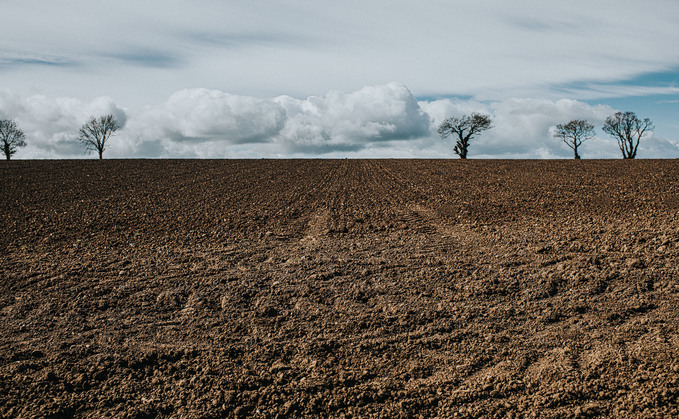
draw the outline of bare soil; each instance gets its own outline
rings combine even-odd
[[[14,161],[0,164],[2,179],[0,209],[0,417],[501,417],[679,417],[679,161],[246,160],[122,160],[118,161]]]

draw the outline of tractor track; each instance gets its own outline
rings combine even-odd
[[[249,160],[107,160],[101,161],[13,161],[0,166],[5,181],[0,202],[0,336],[0,417],[470,417],[679,417],[679,205],[679,165],[674,161]]]

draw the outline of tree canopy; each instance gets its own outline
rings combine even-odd
[[[640,139],[655,128],[649,117],[641,120],[634,112],[618,112],[607,118],[602,129],[612,137],[616,139],[624,159],[634,159],[637,154]]]
[[[445,119],[439,126],[438,131],[439,135],[443,138],[454,135],[458,136],[454,148],[454,152],[462,159],[466,159],[468,155],[468,149],[471,141],[475,136],[488,129],[492,128],[492,121],[491,116],[477,113],[473,113],[470,115],[464,115],[461,117],[453,117]]]
[[[580,159],[581,157],[578,152],[579,146],[585,141],[594,137],[594,125],[585,120],[572,120],[566,124],[560,124],[556,126],[556,130],[553,135],[555,137],[560,139],[574,151],[574,159]]]
[[[14,120],[0,120],[0,145],[8,161],[14,155],[19,147],[25,147],[26,145],[24,132],[19,128]]]
[[[91,119],[80,128],[78,139],[86,149],[86,151],[97,151],[100,159],[102,159],[106,144],[111,135],[120,128],[119,124],[115,117],[111,114],[107,114],[99,117],[91,117]]]

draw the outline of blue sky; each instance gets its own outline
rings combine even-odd
[[[478,111],[492,114],[496,126],[474,142],[469,150],[471,158],[570,158],[571,150],[551,137],[552,126],[577,118],[589,120],[599,127],[614,111],[633,111],[654,121],[657,130],[642,142],[639,157],[679,158],[679,4],[676,0],[620,1],[597,0],[558,2],[531,0],[390,1],[360,0],[307,2],[300,0],[240,1],[203,0],[87,1],[5,0],[0,18],[0,117],[16,119],[26,133],[28,146],[17,153],[16,158],[83,158],[83,152],[72,139],[90,115],[113,112],[126,124],[112,140],[104,157],[454,157],[451,143],[437,137],[435,127],[445,117]],[[582,145],[583,158],[619,158],[618,146],[599,130],[598,137]]]
[[[679,92],[670,91],[663,94],[654,94],[650,92],[638,95],[625,95],[620,93],[612,97],[604,97],[594,100],[588,100],[588,103],[596,104],[605,103],[617,109],[634,111],[641,117],[648,117],[652,119],[656,126],[655,134],[662,137],[679,139]],[[663,91],[668,89],[679,88],[679,68],[669,71],[643,74],[637,77],[623,82],[621,86],[628,86],[632,88],[648,88]]]

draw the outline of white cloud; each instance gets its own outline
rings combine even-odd
[[[463,100],[454,98],[452,99],[447,99],[428,101],[420,101],[419,105],[431,118],[433,126],[437,126],[445,119],[452,116],[459,116],[465,114],[477,113],[486,114],[490,114],[491,112],[489,105],[473,100]]]
[[[91,115],[113,113],[126,125],[109,142],[105,157],[190,157],[207,158],[260,157],[416,157],[427,158],[454,157],[451,139],[441,140],[436,133],[436,127],[444,118],[478,112],[492,115],[494,127],[473,140],[470,149],[470,158],[572,158],[572,150],[552,136],[551,129],[557,124],[584,118],[599,127],[616,110],[606,105],[591,105],[577,100],[514,99],[485,103],[474,100],[448,99],[418,102],[406,86],[396,83],[369,86],[347,93],[332,91],[325,95],[298,99],[287,96],[265,99],[230,94],[221,91],[202,89],[184,89],[173,94],[163,103],[135,112],[125,110],[108,97],[97,98],[87,103],[67,98],[50,98],[38,95],[25,98],[7,91],[0,91],[0,118],[15,118],[27,136],[28,147],[19,151],[15,158],[82,158],[83,151],[75,140],[79,126]],[[583,144],[580,154],[585,158],[619,158],[619,151],[615,142],[599,131],[599,136]],[[679,149],[677,141],[651,136],[641,142],[639,157],[675,157]]]
[[[405,86],[395,83],[385,85],[365,87],[352,93],[330,92],[324,97],[311,97],[301,102],[289,97],[281,97],[275,100],[286,109],[288,120],[279,138],[279,142],[288,150],[294,152],[305,152],[356,151],[364,148],[373,143],[424,137],[429,135],[429,117],[422,111],[413,95]]]
[[[270,141],[282,128],[285,121],[285,112],[274,101],[234,95],[214,90],[200,89],[186,89],[175,93],[163,105],[142,115],[143,125],[162,131],[154,136],[168,138],[177,141],[201,142],[213,140],[218,140],[230,144],[254,143]]]
[[[679,88],[672,86],[645,86],[633,85],[611,84],[589,84],[585,87],[581,88],[574,88],[564,89],[566,94],[572,97],[577,97],[583,100],[628,97],[657,96],[665,95],[668,96],[675,95],[679,95]]]
[[[652,136],[653,137],[643,140],[640,143],[638,153],[638,158],[679,158],[679,141],[675,141],[660,137]]]
[[[203,87],[252,96],[269,97],[287,93],[298,98],[331,90],[351,91],[365,85],[397,80],[406,84],[418,95],[467,95],[494,101],[517,97],[547,97],[570,83],[626,81],[640,75],[679,67],[679,58],[670,52],[679,42],[677,0],[652,0],[648,2],[625,2],[624,6],[612,7],[609,0],[574,0],[569,2],[474,0],[416,2],[395,0],[388,5],[376,0],[327,1],[277,0],[265,2],[231,2],[204,0],[199,7],[187,0],[102,2],[7,0],[0,18],[0,67],[5,83],[25,95],[37,92],[53,96],[92,97],[115,94],[117,99],[133,107],[156,102],[183,88]],[[582,94],[612,94],[607,91]]]
[[[312,97],[302,100],[286,96],[269,99],[260,99],[229,94],[220,91],[203,89],[185,89],[174,94],[164,103],[159,106],[147,109],[131,121],[127,136],[138,140],[128,146],[138,152],[162,151],[159,156],[176,155],[202,157],[232,156],[235,145],[242,145],[236,149],[244,152],[243,144],[268,155],[315,155],[336,152],[355,152],[381,143],[429,136],[430,119],[421,109],[410,91],[403,85],[393,83],[388,85],[370,86],[351,93],[331,92],[322,97]],[[266,147],[252,147],[258,143],[266,143]]]

